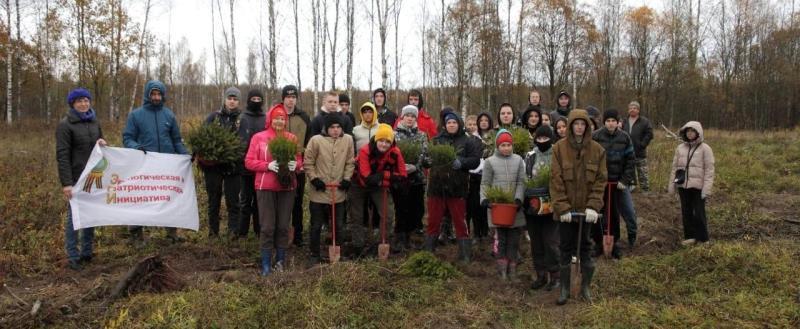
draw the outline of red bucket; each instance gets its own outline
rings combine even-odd
[[[514,224],[518,207],[516,204],[501,204],[495,203],[491,205],[492,224],[496,226],[503,227],[510,227]]]

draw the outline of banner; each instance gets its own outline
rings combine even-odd
[[[70,202],[74,229],[102,226],[123,225],[174,227],[199,230],[199,218],[195,187],[190,156],[152,152],[145,153],[139,150],[111,147],[102,147],[95,145],[87,164],[73,190],[73,196]]]

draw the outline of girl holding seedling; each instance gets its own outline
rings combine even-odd
[[[296,136],[286,130],[288,122],[288,116],[283,104],[279,103],[270,109],[265,125],[267,129],[254,135],[251,140],[245,160],[245,165],[247,169],[255,173],[255,188],[257,192],[257,197],[260,225],[261,273],[263,277],[269,275],[273,269],[272,254],[275,250],[275,258],[274,271],[283,271],[286,259],[286,252],[289,245],[289,228],[291,224],[291,216],[297,185],[296,173],[302,171],[302,165],[303,157],[296,146],[297,141]]]
[[[498,222],[492,219],[492,211],[488,213],[489,225],[496,228],[498,244],[496,267],[500,278],[504,280],[515,279],[520,236],[520,228],[525,225],[525,217],[518,207],[522,205],[525,188],[525,165],[523,160],[520,156],[513,153],[513,141],[511,133],[501,127],[495,139],[496,149],[494,155],[485,160],[480,191],[481,206],[489,208],[494,204],[503,203],[513,203],[517,207],[512,225],[506,226],[494,225]],[[500,200],[505,198],[511,200]]]
[[[715,161],[712,149],[704,141],[703,129],[700,123],[696,121],[690,121],[680,129],[679,134],[682,142],[676,149],[673,160],[668,189],[670,194],[678,193],[681,205],[684,233],[683,245],[690,245],[700,242],[707,242],[709,239],[705,206],[706,198],[710,195],[714,180],[715,172]]]

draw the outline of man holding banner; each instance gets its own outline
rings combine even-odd
[[[147,151],[172,154],[189,154],[183,143],[178,123],[172,111],[163,104],[167,101],[166,86],[161,82],[154,79],[145,83],[143,105],[132,112],[128,117],[125,129],[123,133],[123,143],[126,148],[141,150],[147,156]],[[130,226],[131,243],[141,244],[143,240],[143,232],[141,226]],[[170,226],[167,230],[167,236],[173,243],[180,241],[175,228]]]

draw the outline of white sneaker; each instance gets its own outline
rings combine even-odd
[[[681,242],[681,245],[686,246],[694,245],[696,243],[696,239],[686,239]]]
[[[283,272],[284,270],[284,266],[282,261],[279,261],[278,263],[277,261],[273,268],[273,271],[276,272]]]

